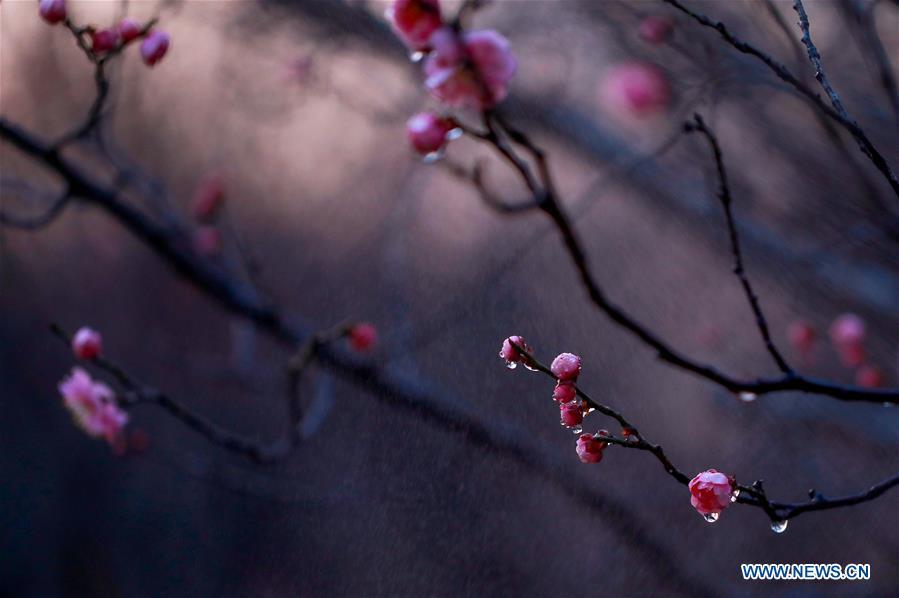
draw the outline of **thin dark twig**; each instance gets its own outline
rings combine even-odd
[[[827,396],[847,401],[870,402],[899,402],[899,389],[870,389],[843,385],[817,380],[791,372],[776,378],[749,380],[741,380],[730,376],[709,365],[694,360],[670,345],[618,305],[610,300],[589,267],[587,255],[568,215],[558,201],[545,153],[524,133],[511,127],[507,128],[492,113],[485,113],[488,129],[487,133],[474,132],[474,138],[492,146],[519,174],[528,189],[532,191],[537,207],[551,219],[562,238],[570,258],[592,302],[614,322],[631,333],[648,346],[655,350],[659,359],[675,367],[702,377],[732,392],[761,395],[784,391],[797,391]],[[505,139],[504,134],[529,151],[540,172],[539,182],[531,167]]]
[[[736,484],[739,493],[736,502],[762,509],[773,523],[788,520],[806,512],[850,506],[873,500],[899,484],[899,474],[896,474],[860,493],[834,499],[828,499],[818,492],[812,492],[809,501],[797,503],[785,503],[769,500],[760,480],[748,485]],[[691,477],[675,466],[661,446],[648,441],[630,421],[620,412],[596,400],[577,386],[577,396],[581,398],[587,406],[616,421],[628,437],[616,437],[613,433],[602,437],[602,442],[626,448],[644,451],[652,454],[670,476],[682,485],[688,485]],[[525,347],[510,340],[514,348],[524,356],[524,361],[530,368],[554,379],[556,378],[549,367],[542,363]]]
[[[872,56],[877,68],[878,78],[891,105],[895,118],[899,119],[899,89],[889,56],[877,31],[872,4],[864,9],[856,0],[841,0],[841,6],[860,34],[855,37],[860,46],[866,45],[868,51]]]
[[[263,442],[236,434],[213,422],[169,395],[139,382],[107,358],[99,357],[89,360],[91,364],[110,375],[123,387],[124,391],[120,396],[122,406],[128,409],[140,405],[151,404],[162,408],[192,430],[218,446],[244,456],[257,463],[269,463],[286,458],[303,440],[302,427],[303,421],[296,389],[299,379],[313,361],[324,344],[337,340],[346,333],[346,326],[336,330],[313,335],[290,362],[289,375],[291,390],[289,405],[289,428],[284,435],[270,442]],[[72,339],[59,325],[53,324],[50,331],[69,347]]]
[[[711,149],[716,166],[719,183],[718,197],[724,210],[731,248],[734,259],[733,272],[739,279],[754,315],[757,327],[768,351],[781,371],[787,375],[792,375],[793,371],[772,340],[768,324],[760,305],[758,297],[752,286],[745,269],[732,205],[733,201],[721,150],[717,137],[707,126],[699,114],[694,114],[694,121],[685,123],[684,129],[687,133],[698,132],[702,134],[708,142]]]
[[[715,21],[704,15],[690,10],[677,0],[661,0],[686,14],[702,25],[715,30],[724,40],[741,53],[753,56],[761,61],[779,78],[790,85],[809,100],[821,111],[844,127],[855,139],[863,153],[867,156],[886,179],[895,194],[899,198],[899,180],[889,164],[864,131],[857,123],[823,101],[821,97],[796,77],[787,67],[756,47],[743,41],[731,33],[725,24],[719,21]]]
[[[64,210],[73,196],[67,190],[58,198],[42,213],[35,216],[27,217],[17,216],[0,211],[0,225],[27,230],[38,230],[52,223]]]

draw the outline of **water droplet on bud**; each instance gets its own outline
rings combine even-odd
[[[442,147],[441,149],[427,154],[423,156],[422,161],[426,164],[432,164],[438,161],[443,158],[445,152]]]
[[[461,137],[464,133],[461,127],[457,127],[450,130],[446,133],[445,138],[448,141],[452,141],[457,139]]]
[[[751,392],[743,391],[738,394],[739,399],[744,402],[751,402],[757,400],[757,395]]]
[[[703,517],[707,522],[712,523],[716,522],[719,518],[719,514],[717,513],[708,513],[703,515]]]
[[[771,527],[772,531],[779,534],[784,532],[787,528],[788,524],[788,520],[778,521],[772,522]]]
[[[731,495],[731,503],[736,502],[740,494],[740,490],[738,489],[734,489]]]
[[[425,53],[421,51],[414,51],[409,54],[409,58],[411,62],[416,63],[420,62],[424,57]]]
[[[515,370],[517,366],[517,362],[511,361],[507,361],[506,363],[506,367],[511,370]]]

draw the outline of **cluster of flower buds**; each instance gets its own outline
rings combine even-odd
[[[494,30],[466,31],[444,21],[438,0],[396,0],[386,13],[396,33],[412,51],[411,58],[416,61],[424,59],[425,86],[432,96],[448,107],[481,111],[492,108],[507,96],[510,83],[517,69],[517,61],[506,38]],[[453,121],[427,113],[411,118],[407,125],[407,133],[414,149],[420,153],[437,157],[445,145],[457,132]]]
[[[377,329],[373,324],[365,322],[354,324],[347,332],[347,338],[351,347],[355,350],[362,352],[370,350],[377,342]]]
[[[170,45],[170,36],[165,32],[144,27],[136,20],[129,18],[124,18],[115,27],[105,28],[87,27],[82,30],[90,35],[90,50],[97,57],[122,48],[137,39],[143,37],[140,47],[140,54],[143,61],[146,65],[151,67],[158,63],[165,55]],[[67,11],[66,0],[39,0],[39,14],[48,23],[52,25],[66,21],[68,17]]]
[[[688,487],[691,494],[691,505],[709,522],[715,522],[723,510],[737,499],[739,493],[735,479],[713,469],[709,469],[698,474],[689,482]]]
[[[855,381],[857,385],[868,388],[882,387],[885,383],[884,374],[879,368],[869,362],[865,345],[867,337],[867,326],[860,316],[850,313],[844,313],[835,318],[828,329],[831,343],[843,365],[855,371]],[[788,336],[790,344],[798,355],[808,364],[818,336],[812,325],[804,321],[795,321],[788,327]]]
[[[104,383],[94,381],[85,370],[75,367],[69,376],[62,381],[58,387],[65,406],[71,413],[77,425],[91,437],[104,438],[113,447],[120,443],[123,430],[128,421],[128,414],[119,407],[112,390]]]

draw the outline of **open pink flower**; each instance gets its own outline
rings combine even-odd
[[[67,13],[65,0],[40,0],[39,5],[39,14],[45,21],[51,24],[55,24],[65,20]]]
[[[599,463],[603,457],[603,451],[607,444],[601,441],[598,435],[594,435],[587,433],[580,435],[576,443],[576,452],[581,462],[586,463]]]
[[[698,474],[690,481],[688,486],[691,493],[691,504],[702,515],[718,514],[731,504],[731,500],[734,493],[734,481],[724,474],[711,469]]]
[[[116,403],[111,389],[101,382],[95,382],[86,371],[77,367],[72,370],[71,374],[60,383],[58,387],[66,407],[72,414],[77,425],[89,435],[98,438],[103,437],[111,444],[115,443],[128,420],[128,415]]]
[[[144,63],[151,67],[158,63],[166,53],[170,45],[170,37],[166,32],[155,30],[148,34],[141,44],[140,49],[140,53]]]
[[[81,327],[72,338],[72,348],[75,355],[78,359],[90,360],[98,357],[102,349],[102,337],[98,332],[88,327]]]
[[[377,330],[375,326],[367,322],[363,322],[355,325],[349,330],[348,335],[350,346],[357,351],[366,351],[372,348],[377,341]]]
[[[616,66],[607,73],[601,84],[600,96],[613,112],[637,118],[644,118],[662,112],[668,107],[671,97],[671,92],[667,77],[657,66],[643,62],[632,62]]]
[[[391,22],[396,33],[409,47],[415,50],[424,50],[428,48],[430,38],[434,31],[442,26],[442,19],[438,0],[395,0],[394,4],[387,12],[387,17]]]
[[[117,27],[118,33],[122,39],[123,43],[127,43],[135,39],[140,36],[142,28],[141,23],[134,19],[126,17],[120,21]]]
[[[550,369],[554,376],[561,381],[575,381],[579,375],[581,370],[581,360],[579,356],[569,353],[562,353],[555,358],[552,363]]]
[[[414,150],[419,153],[426,155],[440,151],[447,144],[447,134],[456,127],[454,122],[430,112],[423,112],[415,115],[407,121],[407,137]]]
[[[508,93],[508,88],[517,68],[517,63],[507,39],[494,30],[475,31],[458,33],[450,27],[444,27],[434,32],[430,41],[433,51],[428,57],[424,66],[426,77],[425,85],[436,98],[449,105],[458,108],[487,109],[502,101]]]

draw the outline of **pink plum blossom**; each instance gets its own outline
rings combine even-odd
[[[117,27],[118,33],[122,39],[123,43],[127,43],[135,39],[140,36],[142,29],[141,25],[136,19],[126,17],[120,21]]]
[[[119,34],[117,30],[113,29],[102,29],[91,32],[92,50],[95,54],[102,54],[114,49],[119,41]]]
[[[511,366],[525,359],[525,356],[521,354],[513,344],[517,345],[527,351],[531,352],[531,346],[527,345],[523,337],[515,335],[506,338],[503,342],[499,355],[507,364]]]
[[[429,41],[433,32],[442,26],[442,19],[438,0],[395,0],[394,4],[387,12],[387,16],[398,36],[413,50],[426,50],[429,45]]]
[[[566,403],[573,400],[576,396],[577,391],[573,382],[567,381],[558,381],[553,393],[553,399],[560,403]]]
[[[734,481],[724,474],[712,469],[697,474],[688,484],[691,495],[691,504],[701,515],[709,515],[718,514],[731,504],[731,499],[734,492]]]
[[[809,353],[814,345],[817,337],[816,331],[808,322],[802,321],[796,321],[789,325],[788,332],[789,342],[800,355],[805,355]]]
[[[101,382],[95,382],[85,370],[77,367],[58,386],[65,406],[72,414],[77,425],[89,435],[96,438],[105,438],[111,445],[115,443],[128,420],[128,415],[116,403],[111,389]]]
[[[67,17],[67,12],[65,0],[40,0],[39,5],[39,14],[47,23],[54,24],[61,22]]]
[[[832,322],[829,332],[832,341],[836,346],[840,347],[852,345],[860,345],[864,342],[866,335],[866,326],[864,320],[856,314],[847,313],[839,316]]]
[[[370,323],[363,322],[355,325],[348,331],[348,339],[351,347],[357,351],[366,351],[372,348],[377,341],[377,330],[375,326]]]
[[[576,443],[576,452],[581,462],[586,463],[599,463],[603,457],[603,451],[607,444],[599,439],[598,435],[593,435],[586,433],[580,435]]]
[[[554,376],[561,381],[575,381],[579,375],[581,370],[581,360],[579,356],[569,353],[562,353],[555,358],[552,363],[550,369]]]
[[[651,45],[658,45],[666,42],[669,38],[673,30],[673,23],[671,19],[666,17],[656,15],[652,15],[643,19],[639,25],[638,29],[639,37]]]
[[[447,142],[447,134],[455,128],[455,123],[448,119],[442,118],[433,113],[423,112],[415,115],[407,121],[407,136],[411,145],[416,152],[426,155],[441,151]]]
[[[154,30],[148,34],[141,44],[140,49],[141,56],[145,64],[151,67],[157,64],[163,57],[166,53],[170,45],[170,37],[166,32]]]
[[[879,368],[869,365],[864,365],[856,371],[856,375],[855,377],[857,385],[866,388],[879,388],[883,386],[885,382],[883,373]]]
[[[208,221],[213,219],[224,204],[225,196],[224,181],[220,173],[215,172],[208,175],[201,180],[194,192],[192,203],[192,209],[194,217],[200,221]]]
[[[572,401],[560,404],[560,419],[563,426],[570,427],[576,427],[582,424],[584,417],[584,406],[578,401]]]
[[[611,69],[601,82],[600,97],[613,112],[635,118],[644,118],[660,113],[668,107],[671,97],[671,92],[667,77],[661,69],[649,63],[643,62],[632,62],[619,65]]]
[[[98,332],[88,327],[82,327],[73,335],[71,343],[74,354],[78,359],[90,360],[99,356],[102,349],[102,337]]]
[[[494,30],[458,32],[449,27],[443,27],[432,34],[431,43],[434,51],[428,56],[424,66],[426,77],[425,85],[434,97],[452,107],[484,110],[494,106],[506,97],[511,80],[517,70],[517,62],[507,39]]]

